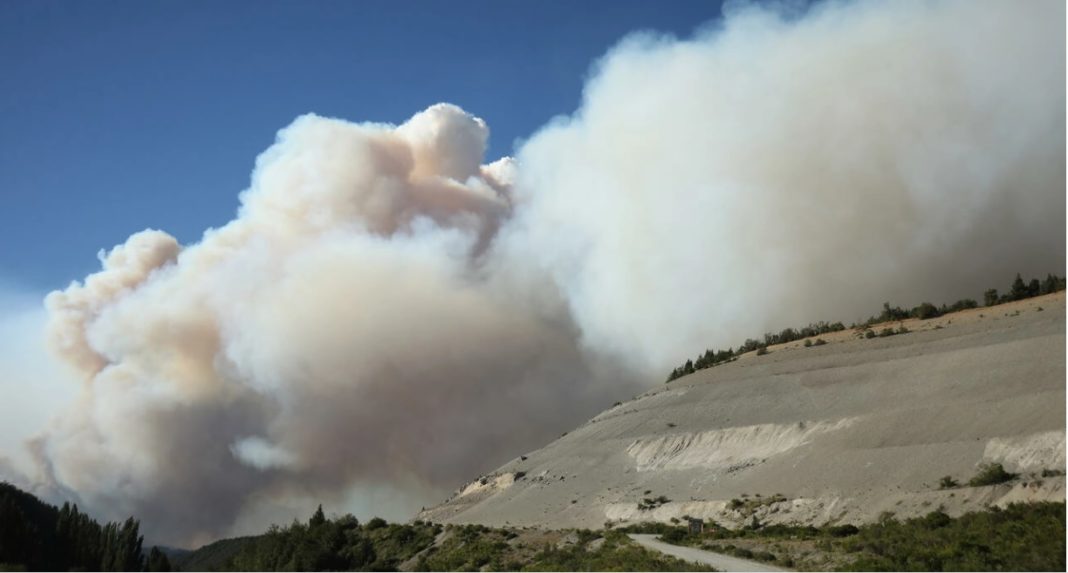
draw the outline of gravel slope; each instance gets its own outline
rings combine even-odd
[[[1017,500],[1065,500],[1065,296],[1059,293],[1015,303],[966,311],[926,321],[904,321],[910,333],[865,340],[850,331],[821,336],[830,344],[805,349],[800,341],[775,347],[765,356],[746,355],[736,362],[711,368],[658,387],[602,413],[560,439],[467,484],[445,503],[422,512],[418,518],[438,521],[550,527],[601,527],[607,522],[666,521],[688,515],[738,525],[750,522],[857,523],[871,521],[887,510],[902,516],[924,514],[942,505],[951,515]],[[1000,486],[938,490],[938,479],[947,474],[964,483],[987,461],[1000,462],[1023,478]],[[670,501],[640,510],[641,500],[663,496]],[[1041,470],[1060,470],[1061,476],[1041,478]]]

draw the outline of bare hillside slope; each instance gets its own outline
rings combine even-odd
[[[1065,500],[1065,297],[1063,292],[1013,303],[902,323],[910,333],[865,340],[851,330],[822,336],[829,344],[804,348],[803,340],[771,348],[767,356],[745,355],[738,361],[697,372],[609,409],[558,440],[464,486],[447,502],[423,512],[419,518],[437,521],[549,527],[600,527],[607,522],[665,521],[687,515],[738,525],[749,522],[858,523],[873,520],[886,510],[904,516],[926,513],[942,505],[951,514],[1017,500]],[[1003,485],[939,489],[939,479],[948,475],[965,484],[984,462],[999,462],[1021,477]]]

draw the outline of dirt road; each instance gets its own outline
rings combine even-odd
[[[789,570],[757,562],[695,548],[673,545],[659,540],[656,535],[648,534],[632,534],[628,536],[644,547],[681,559],[708,565],[721,571],[734,572],[789,571]]]

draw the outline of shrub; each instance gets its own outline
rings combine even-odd
[[[754,558],[754,553],[748,549],[742,548],[736,548],[734,551],[734,555],[738,557],[746,559],[750,559]]]
[[[756,553],[755,558],[760,561],[767,562],[775,562],[777,559],[773,553],[765,551]]]
[[[756,355],[759,356],[765,355],[769,353],[766,346],[763,346],[757,349]]]
[[[811,339],[806,339],[804,342],[803,346],[807,348],[807,347],[811,347],[813,344],[813,343]]]
[[[901,522],[892,521],[864,526],[860,534],[845,541],[842,548],[857,556],[839,570],[868,571],[926,571],[1065,570],[1065,552],[1064,503],[1036,503],[1032,504],[1011,504],[1006,508],[966,514],[954,520],[941,512]]]
[[[924,319],[934,318],[939,316],[942,314],[936,306],[928,302],[925,302],[912,309],[911,313],[910,313],[913,318]]]
[[[940,489],[948,489],[958,487],[959,483],[950,476],[945,476],[940,479],[939,485]]]
[[[673,528],[661,535],[661,539],[666,542],[671,543],[677,543],[683,539],[687,534],[683,529],[679,528]]]
[[[820,338],[817,338],[814,343],[813,345],[816,346],[821,346],[827,344],[827,342]]]
[[[981,466],[978,474],[969,481],[969,485],[973,487],[992,485],[1008,482],[1019,476],[1013,473],[1007,472],[1000,463],[989,463]]]

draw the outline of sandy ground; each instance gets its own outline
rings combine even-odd
[[[733,572],[790,571],[770,565],[691,547],[686,547],[669,544],[658,540],[658,536],[645,534],[631,534],[631,538],[644,547],[685,560],[708,565],[720,571]]]
[[[433,521],[558,528],[679,519],[687,515],[735,526],[753,521],[821,524],[870,522],[886,511],[902,517],[924,514],[940,507],[952,515],[1016,501],[1065,499],[1065,295],[1058,293],[1014,303],[956,313],[935,319],[902,321],[910,333],[869,340],[852,330],[820,336],[829,344],[804,349],[802,340],[771,348],[766,356],[749,355],[661,386],[606,411],[546,447],[524,455],[461,488],[450,500],[419,515]],[[939,489],[939,479],[947,475],[965,484],[983,462],[999,462],[1022,478],[997,486]],[[641,509],[642,500],[661,496],[670,501]]]

